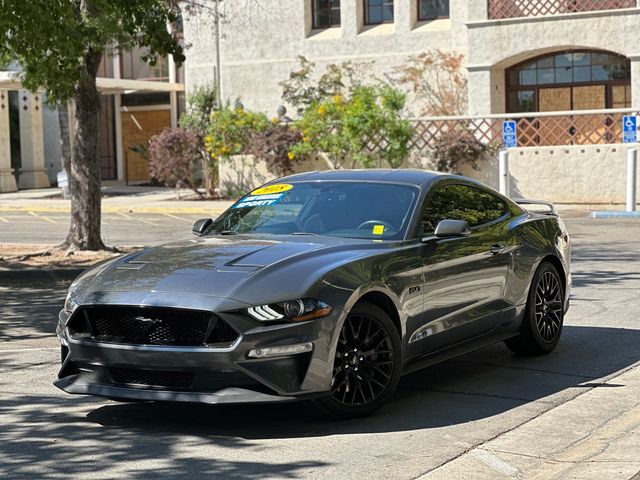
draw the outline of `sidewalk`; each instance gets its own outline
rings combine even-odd
[[[103,188],[102,211],[106,213],[149,213],[218,215],[228,208],[233,202],[232,200],[191,200],[177,199],[176,190],[160,187],[114,186],[108,186]],[[17,192],[0,194],[0,212],[18,212],[22,211],[37,212],[70,212],[70,201],[61,198],[61,188],[48,188],[35,190],[22,190]],[[180,190],[181,197],[194,195],[191,190]]]

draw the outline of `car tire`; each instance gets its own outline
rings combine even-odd
[[[316,400],[324,409],[334,416],[341,418],[361,418],[369,415],[381,407],[395,392],[401,375],[402,359],[402,345],[400,335],[392,320],[383,310],[368,302],[362,302],[355,305],[348,315],[341,329],[334,361],[332,381],[332,395]]]
[[[564,290],[561,278],[555,266],[549,262],[543,262],[538,268],[532,280],[521,328],[520,335],[506,340],[505,344],[513,352],[518,354],[537,355],[547,354],[554,350],[558,343],[561,335],[564,318]]]

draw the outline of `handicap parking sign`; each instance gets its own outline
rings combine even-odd
[[[516,122],[512,120],[508,120],[503,122],[503,143],[506,148],[512,148],[517,146],[517,131]]]
[[[637,117],[633,116],[623,116],[623,139],[624,143],[637,143]]]

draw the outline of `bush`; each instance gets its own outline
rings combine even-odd
[[[347,95],[362,84],[365,63],[357,64],[350,62],[344,62],[340,64],[330,64],[318,78],[315,72],[315,64],[302,55],[297,58],[300,65],[299,69],[290,73],[289,79],[278,84],[283,88],[282,99],[296,108],[299,114],[314,103],[322,102],[337,95],[343,96]]]
[[[216,88],[212,86],[198,86],[187,96],[187,111],[181,115],[179,123],[181,127],[195,135],[197,139],[197,146],[201,164],[204,190],[207,197],[214,197],[214,187],[218,182],[218,173],[206,148],[204,140],[209,127],[210,117],[216,106],[217,102]]]
[[[302,141],[302,134],[297,130],[288,125],[280,124],[274,124],[265,131],[254,134],[251,142],[250,153],[254,155],[256,159],[265,161],[268,171],[278,176],[283,176],[293,172],[293,162],[297,160],[294,153],[292,151],[295,145]]]
[[[388,85],[355,87],[349,99],[337,94],[331,99],[312,103],[305,111],[302,119],[295,123],[295,127],[303,132],[303,141],[292,147],[291,152],[294,158],[304,157],[321,152],[327,153],[334,168],[340,168],[349,162],[352,167],[358,166],[370,168],[385,162],[392,168],[398,168],[409,154],[409,143],[413,135],[413,129],[410,122],[401,118],[400,114],[405,104],[405,95],[398,90]]]
[[[441,134],[438,138],[433,148],[435,165],[436,170],[449,173],[459,174],[462,166],[466,164],[471,166],[474,170],[479,170],[478,162],[486,159],[496,154],[498,147],[492,144],[486,144],[477,139],[470,130],[462,129],[453,129]]]
[[[205,143],[207,149],[216,166],[219,158],[249,153],[252,138],[257,133],[265,131],[270,124],[265,114],[246,111],[242,108],[232,108],[228,107],[215,111],[211,114],[210,121]]]
[[[152,178],[171,188],[187,187],[199,194],[198,188],[202,185],[202,159],[198,145],[198,138],[193,132],[180,128],[166,128],[158,135],[154,136],[151,140],[147,151],[149,159],[149,171]]]

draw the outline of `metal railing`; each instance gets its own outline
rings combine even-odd
[[[488,0],[488,19],[502,19],[524,17],[534,17],[583,12],[632,8],[637,6],[637,0]]]
[[[411,146],[414,151],[430,151],[443,136],[470,135],[484,143],[502,144],[502,129],[504,120],[515,120],[517,128],[516,138],[518,147],[615,144],[623,142],[623,133],[622,120],[625,115],[638,115],[638,111],[630,109],[610,109],[604,110],[553,112],[539,112],[512,114],[500,114],[477,117],[472,116],[415,118],[410,119],[414,127],[415,131]]]

